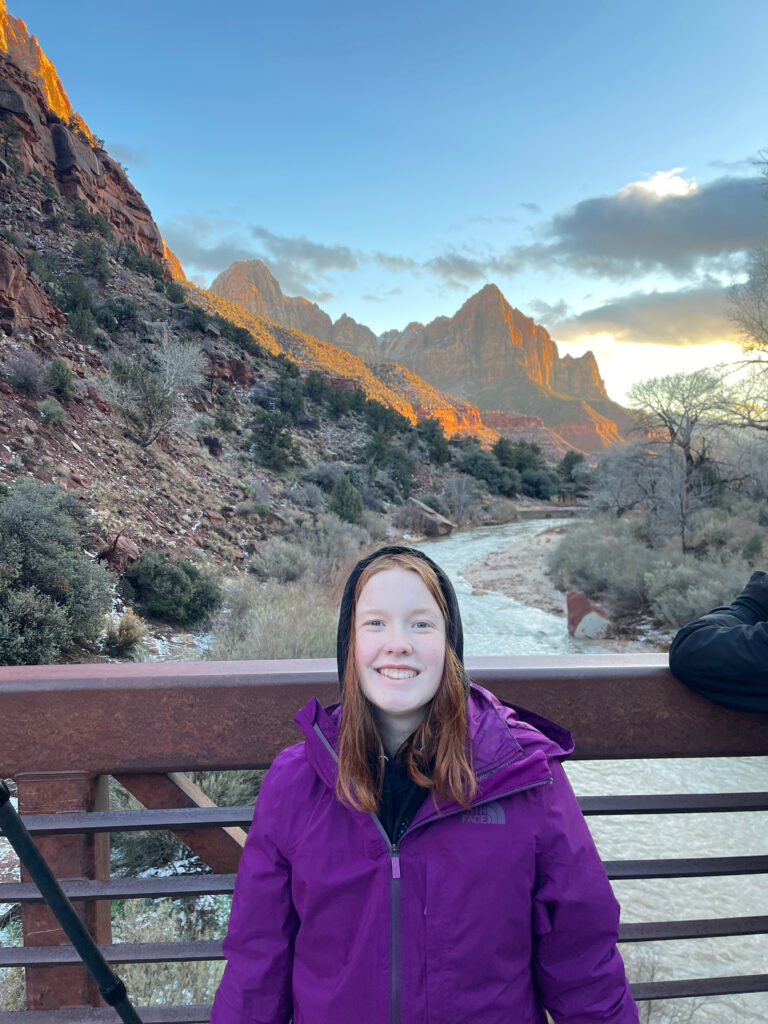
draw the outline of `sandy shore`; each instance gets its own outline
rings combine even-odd
[[[493,553],[484,561],[461,573],[479,593],[486,590],[501,592],[525,604],[565,617],[566,613],[566,602],[565,593],[557,589],[552,582],[547,569],[547,555],[569,527],[564,525],[553,525],[533,537],[516,542],[501,550]]]
[[[492,591],[500,592],[522,603],[562,617],[563,629],[567,629],[566,594],[555,587],[550,577],[547,562],[548,553],[558,542],[570,525],[554,524],[537,535],[517,542],[491,555],[481,563],[462,571],[462,575],[473,587],[475,592]],[[596,653],[611,652],[631,653],[636,652],[665,652],[672,637],[649,629],[646,634],[633,639],[624,637],[593,641]]]

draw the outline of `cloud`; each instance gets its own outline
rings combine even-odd
[[[354,270],[358,268],[358,257],[349,247],[339,244],[331,246],[311,241],[303,236],[278,236],[262,225],[253,225],[250,229],[251,235],[260,241],[267,252],[278,260],[293,264],[298,272],[305,273],[324,273],[330,270]]]
[[[672,346],[703,345],[734,338],[734,328],[728,318],[728,288],[711,279],[694,286],[672,291],[635,292],[576,315],[557,316],[558,306],[551,307],[552,315],[542,317],[544,324],[556,340],[571,341],[603,333],[609,334],[618,342],[640,342]]]
[[[554,267],[616,279],[626,279],[638,274],[665,271],[677,277],[690,276],[714,259],[724,259],[758,245],[763,240],[768,222],[761,179],[757,176],[747,177],[723,176],[703,185],[680,176],[680,168],[655,174],[646,179],[626,185],[613,195],[589,198],[557,214],[541,228],[541,241],[510,248],[497,262],[515,272],[525,265],[545,269]]]
[[[459,282],[468,282],[482,280],[488,271],[488,261],[465,256],[455,250],[451,249],[444,253],[427,261],[423,264],[424,268],[441,278],[452,287]]]
[[[385,269],[394,272],[406,270],[416,271],[419,267],[419,262],[409,257],[379,252],[375,252],[371,258],[377,264]]]
[[[118,142],[108,142],[107,149],[110,155],[116,160],[122,164],[129,167],[136,167],[145,166],[147,162],[147,155],[145,151],[137,149],[125,144]]]
[[[247,260],[255,258],[256,254],[253,248],[246,248],[243,244],[242,238],[231,232],[235,223],[229,220],[205,217],[194,215],[186,215],[162,224],[161,229],[162,234],[169,247],[179,258],[183,266],[193,266],[197,272],[219,272],[236,260]]]
[[[380,303],[386,300],[383,297],[368,293],[364,293],[361,297],[364,301],[372,303]]]
[[[541,212],[541,208],[540,205],[534,202],[520,202],[519,205],[529,211],[537,214]]]

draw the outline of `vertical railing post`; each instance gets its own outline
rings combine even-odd
[[[18,774],[15,779],[18,788],[19,810],[22,814],[101,810],[108,810],[108,777],[77,771],[65,772],[34,772]],[[28,1009],[55,1009],[66,1006],[102,1006],[97,986],[85,968],[77,966],[26,967],[26,996]],[[72,834],[38,838],[39,848],[57,879],[109,878],[109,834]],[[25,904],[21,910],[24,946],[44,946],[66,944],[68,940],[53,916],[44,904]],[[73,905],[96,942],[102,944],[111,942],[110,901],[73,901]],[[23,881],[29,880],[22,871]]]

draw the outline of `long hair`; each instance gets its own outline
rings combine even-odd
[[[375,723],[371,706],[359,684],[355,659],[355,613],[360,594],[371,576],[394,567],[416,572],[437,604],[447,626],[448,608],[437,577],[431,566],[416,556],[404,553],[382,555],[364,568],[356,584],[349,626],[350,631],[348,651],[342,679],[342,709],[339,742],[339,762],[336,792],[338,799],[362,810],[374,813],[378,808],[383,781],[384,747]],[[403,752],[403,762],[412,780],[445,800],[454,800],[467,808],[477,789],[467,741],[468,733],[464,668],[446,636],[445,662],[441,682],[420,725],[408,740]]]

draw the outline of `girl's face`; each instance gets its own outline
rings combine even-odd
[[[397,567],[379,571],[370,578],[360,593],[355,612],[355,663],[359,684],[364,695],[384,717],[411,731],[417,728],[440,685],[445,661],[446,626],[438,605],[417,572]]]

